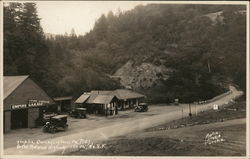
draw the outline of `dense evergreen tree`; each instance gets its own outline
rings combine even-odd
[[[10,3],[8,6],[4,7],[5,12],[4,13],[5,20],[4,27],[4,51],[5,61],[6,65],[5,74],[27,74],[34,75],[34,77],[37,77],[37,72],[44,70],[44,65],[43,61],[45,61],[47,57],[45,55],[47,51],[47,47],[45,43],[45,38],[44,40],[42,29],[40,25],[40,20],[37,15],[36,8],[34,3]],[[15,66],[12,72],[9,68],[13,65]]]
[[[83,91],[88,91],[94,89],[114,89],[120,87],[118,83],[108,77],[129,60],[135,61],[134,65],[139,65],[144,62],[151,63],[157,65],[163,65],[174,70],[168,81],[163,81],[149,90],[139,90],[147,93],[151,97],[153,101],[164,102],[169,102],[176,97],[180,98],[182,102],[190,102],[210,98],[225,91],[228,85],[233,83],[239,85],[241,89],[246,90],[246,21],[245,6],[241,5],[186,5],[152,4],[144,6],[137,6],[132,10],[115,14],[110,12],[106,15],[102,15],[96,22],[94,28],[84,36],[77,36],[73,28],[70,34],[60,35],[45,40],[43,31],[40,25],[40,20],[37,14],[35,3],[9,3],[9,5],[4,7],[4,75],[29,74],[39,82],[52,96],[63,95],[72,95],[76,97],[80,95]]]

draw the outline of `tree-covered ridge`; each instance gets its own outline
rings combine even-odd
[[[197,100],[201,100],[212,97],[224,91],[228,83],[234,83],[239,85],[245,91],[246,69],[246,16],[244,12],[246,6],[238,5],[188,5],[152,4],[144,6],[137,6],[132,10],[115,14],[110,12],[106,15],[102,15],[96,22],[94,27],[90,32],[83,36],[76,36],[73,30],[70,35],[64,35],[46,39],[41,29],[35,7],[34,3],[10,3],[10,5],[4,8],[4,31],[4,71],[5,75],[21,74],[29,74],[43,86],[52,96],[63,95],[72,95],[76,97],[84,91],[88,91],[94,89],[113,89],[121,87],[118,82],[110,78],[116,71],[129,61],[133,61],[134,66],[139,66],[143,63],[150,63],[157,66],[163,66],[174,70],[168,80],[159,80],[158,84],[151,88],[146,90],[139,90],[147,93],[150,98],[154,101],[161,102],[168,102],[177,97],[186,102]],[[209,17],[212,13],[222,13],[217,17],[213,18]]]

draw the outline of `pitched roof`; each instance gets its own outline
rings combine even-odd
[[[84,94],[79,97],[75,102],[76,103],[83,103],[85,102],[89,104],[108,104],[112,101],[115,96],[113,95],[108,95],[94,94],[86,93],[88,94]]]
[[[30,76],[27,75],[23,75],[25,76],[4,76],[3,82],[4,81],[3,85],[4,89],[4,99],[6,98],[19,86]]]
[[[114,91],[108,91],[98,90],[94,90],[89,93],[90,95],[90,96],[86,103],[90,103],[89,104],[97,102],[94,100],[98,97],[97,101],[100,100],[100,101],[104,99],[100,99],[105,97],[101,97],[104,95],[113,95],[114,97],[113,92]],[[101,103],[97,103],[95,104],[99,104]]]
[[[115,97],[117,97],[119,99],[124,99],[122,100],[128,99],[132,99],[146,97],[143,95],[130,90],[123,89],[119,89],[114,91],[109,91],[95,90],[88,93],[85,93],[78,98],[75,102],[76,103],[83,103],[85,102],[91,104],[106,104],[110,103],[111,100]]]
[[[86,103],[90,104],[93,103],[93,102],[98,95],[96,94],[90,94],[90,96],[87,100]]]
[[[77,103],[84,103],[90,96],[90,94],[83,94],[74,102]]]
[[[118,99],[129,99],[140,98],[145,97],[145,96],[136,92],[130,90],[122,89],[117,89],[116,91],[115,89],[115,94]]]
[[[118,90],[111,91],[95,90],[90,92],[91,95],[113,95],[117,97],[119,99],[128,99],[141,98],[145,96],[143,95],[138,93],[131,90],[125,89],[116,89]]]
[[[97,95],[95,99],[94,99],[92,103],[97,104],[108,104],[112,101],[115,96],[113,95]]]

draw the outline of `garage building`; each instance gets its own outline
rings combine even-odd
[[[38,120],[42,120],[42,115],[46,108],[50,106],[55,105],[55,101],[47,95],[46,92],[27,76],[4,76],[4,103],[4,132],[8,132],[12,129],[23,128],[31,128],[36,126],[36,123],[41,122]]]

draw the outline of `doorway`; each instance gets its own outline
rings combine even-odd
[[[71,100],[64,100],[62,101],[61,102],[61,112],[67,112],[71,110],[71,105],[70,107],[71,103]]]
[[[12,110],[11,113],[11,129],[26,128],[28,127],[28,109],[20,109],[18,110]]]

